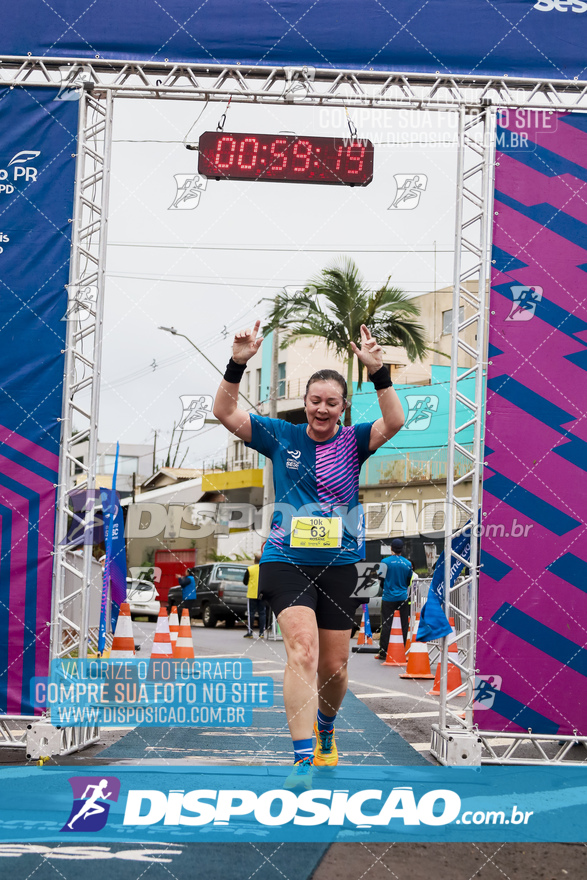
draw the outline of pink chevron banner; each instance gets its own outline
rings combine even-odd
[[[501,113],[498,118],[487,404],[477,654],[478,671],[474,717],[481,730],[587,735],[587,296],[587,115],[521,110]]]

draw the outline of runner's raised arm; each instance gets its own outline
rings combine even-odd
[[[363,324],[360,329],[361,335],[361,345],[360,349],[353,341],[351,345],[354,353],[367,369],[370,380],[374,382],[382,417],[373,423],[370,436],[369,451],[373,452],[394,436],[404,424],[405,419],[401,402],[393,388],[388,370],[383,365],[383,350],[372,335],[367,327]]]
[[[250,442],[252,435],[249,413],[238,407],[239,387],[247,362],[258,350],[262,342],[262,338],[257,338],[261,322],[257,320],[253,329],[247,329],[238,333],[234,336],[232,355],[216,395],[213,411],[214,416],[232,433],[246,442]]]

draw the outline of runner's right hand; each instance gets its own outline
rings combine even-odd
[[[245,364],[258,350],[263,340],[257,337],[261,324],[260,320],[257,320],[253,329],[248,329],[239,332],[235,335],[233,343],[232,357],[235,362],[241,364]]]

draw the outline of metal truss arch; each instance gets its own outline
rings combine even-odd
[[[550,110],[587,110],[587,81],[558,79],[540,80],[511,76],[482,76],[430,73],[329,69],[325,68],[188,64],[183,62],[154,62],[94,59],[0,56],[0,86],[43,86],[68,89],[85,88],[100,96],[110,93],[117,97],[134,97],[222,102],[231,98],[236,102],[280,104],[303,104],[313,106],[342,106],[447,110],[463,107],[481,109],[488,105],[505,108],[525,107]]]
[[[524,108],[555,111],[587,111],[587,81],[576,81],[369,71],[215,65],[4,56],[0,58],[0,88],[41,86],[65,91],[80,102],[78,156],[69,299],[62,442],[60,462],[52,620],[51,659],[75,651],[79,657],[87,657],[91,542],[84,545],[83,571],[77,573],[79,588],[65,595],[65,571],[73,571],[66,560],[69,502],[73,491],[87,491],[86,527],[93,521],[98,416],[112,115],[114,98],[146,98],[260,104],[451,111],[459,113],[459,158],[453,306],[454,326],[452,358],[447,508],[457,505],[475,522],[481,506],[480,483],[483,454],[482,419],[486,356],[486,331],[491,235],[496,108]],[[456,557],[448,534],[445,546],[446,615],[457,617],[458,665],[465,679],[462,687],[451,693],[446,693],[447,649],[446,639],[441,652],[441,699],[438,725],[433,725],[432,750],[441,763],[525,763],[515,744],[531,740],[538,750],[538,763],[550,761],[544,749],[545,737],[528,733],[503,735],[509,745],[501,761],[490,741],[501,735],[477,730],[473,723],[479,541],[473,535],[469,574],[457,591],[448,589],[450,563]],[[446,744],[458,736],[485,746],[487,758],[452,760]],[[97,728],[83,728],[80,733],[65,735],[59,747],[64,754],[98,741]],[[75,484],[76,447],[83,441],[89,443],[88,465],[81,483]],[[458,500],[453,489],[465,479],[472,479],[473,492],[470,505]],[[450,701],[461,692],[468,696],[464,719],[459,719]],[[466,475],[454,479],[455,451],[471,463]],[[459,442],[460,431],[472,425],[475,433],[472,452]],[[473,358],[475,366],[459,374],[457,367],[460,350]],[[456,423],[456,402],[467,407],[471,415],[464,426]],[[0,725],[0,745],[14,746],[15,738],[6,725]],[[475,396],[462,393],[462,379],[475,375]],[[475,324],[478,333],[475,348],[464,340],[464,330]],[[566,759],[571,743],[580,740],[556,737],[564,742],[556,760]],[[73,414],[84,423],[81,432],[73,434]],[[70,609],[80,602],[79,624]],[[465,307],[463,320],[458,319],[461,305]]]

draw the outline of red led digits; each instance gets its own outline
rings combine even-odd
[[[205,132],[199,138],[198,172],[209,178],[219,180],[254,180],[274,182],[293,182],[367,186],[373,178],[374,150],[371,141],[351,141],[341,138],[243,133]]]
[[[219,139],[214,162],[214,166],[219,169],[227,169],[231,167],[234,157],[236,149],[236,142],[235,138],[229,135],[224,135]]]
[[[347,170],[349,174],[360,174],[363,168],[363,162],[366,150],[365,145],[357,144],[348,145],[347,150]],[[361,150],[360,151],[359,155],[353,155],[353,150],[357,149]],[[358,163],[355,168],[350,167],[352,162]]]
[[[240,168],[244,170],[250,170],[254,168],[256,164],[259,147],[259,143],[257,139],[253,137],[245,137],[242,142],[240,147],[237,161]],[[245,163],[244,156],[246,150],[250,158],[250,163]],[[246,149],[248,145],[253,145],[252,148],[247,151]]]
[[[312,156],[312,146],[308,140],[298,140],[293,147],[293,154],[296,160],[301,160],[303,163],[301,167],[294,162],[292,169],[295,172],[304,172],[308,170]]]
[[[270,151],[272,159],[270,169],[272,172],[277,171],[281,171],[285,169],[287,164],[287,154],[286,156],[287,139],[283,138],[278,138],[272,142]]]

